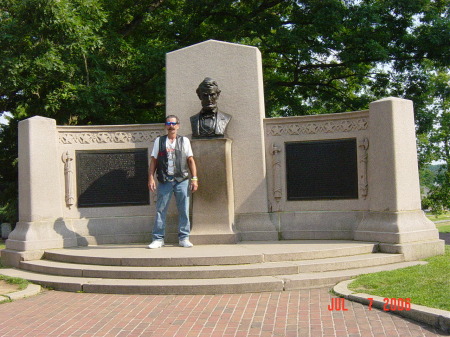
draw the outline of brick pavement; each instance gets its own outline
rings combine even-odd
[[[345,305],[348,311],[330,312],[327,307],[333,296],[328,293],[329,288],[322,288],[273,293],[238,294],[222,295],[184,295],[172,296],[95,294],[48,291],[36,296],[0,305],[0,337],[21,336],[44,337],[51,336],[183,336],[312,336],[377,336],[444,336],[431,328],[376,309],[369,311],[367,307],[357,303],[346,301]]]

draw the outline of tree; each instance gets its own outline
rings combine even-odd
[[[450,108],[450,74],[442,72],[437,72],[432,80],[433,86],[433,104],[430,104],[430,108],[434,113],[434,127],[429,132],[429,140],[425,146],[425,153],[431,153],[430,158],[443,163],[437,173],[433,186],[431,186],[430,191],[427,196],[423,201],[424,206],[431,208],[434,213],[438,214],[442,213],[446,210],[450,209]]]
[[[0,133],[1,148],[7,147],[16,130],[17,121],[37,114],[57,119],[57,124],[102,124],[143,123],[161,121],[164,115],[165,53],[209,39],[215,39],[257,46],[262,52],[265,84],[267,116],[286,116],[337,112],[367,109],[369,102],[391,95],[412,99],[415,103],[418,132],[423,139],[432,134],[440,115],[429,104],[439,95],[434,82],[436,74],[448,74],[450,30],[448,16],[449,0],[221,0],[20,0],[0,0],[0,110],[13,113],[13,122]],[[15,179],[14,156],[4,155],[5,166],[0,167],[0,179],[10,182]],[[438,150],[432,145],[421,147],[425,153],[433,153]],[[425,164],[432,157],[423,155],[422,160]]]

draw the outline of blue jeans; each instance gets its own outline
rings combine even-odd
[[[165,234],[166,216],[170,200],[171,200],[172,192],[175,196],[178,212],[178,237],[180,241],[189,237],[190,230],[189,211],[189,196],[188,192],[189,184],[189,180],[185,180],[181,182],[174,181],[162,183],[158,183],[157,191],[156,214],[155,223],[153,229],[153,240],[163,240]]]

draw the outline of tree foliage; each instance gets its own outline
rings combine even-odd
[[[434,127],[427,132],[427,143],[423,152],[427,158],[443,163],[439,168],[429,192],[423,202],[424,207],[432,209],[434,213],[439,214],[450,208],[450,85],[450,73],[436,72],[433,76],[432,81],[433,95],[429,106],[432,113],[434,113]]]
[[[167,52],[210,39],[214,39],[257,46],[262,52],[267,116],[284,116],[329,113],[367,109],[369,102],[388,96],[397,96],[414,100],[422,163],[428,163],[441,151],[449,121],[447,105],[450,31],[448,16],[449,0],[221,0],[0,0],[0,112],[11,112],[13,118],[9,126],[4,126],[0,135],[1,158],[0,179],[9,186],[15,185],[17,149],[14,141],[17,131],[17,121],[37,114],[56,119],[58,124],[105,124],[160,122],[164,116],[165,56]],[[0,192],[0,204],[4,206],[13,198],[11,194]],[[442,159],[448,163],[448,156]]]

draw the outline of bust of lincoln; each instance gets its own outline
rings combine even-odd
[[[196,91],[202,105],[202,110],[197,114],[190,117],[192,132],[192,136],[195,138],[211,138],[224,137],[227,126],[232,116],[218,110],[217,101],[221,92],[216,81],[208,77],[201,82]]]

